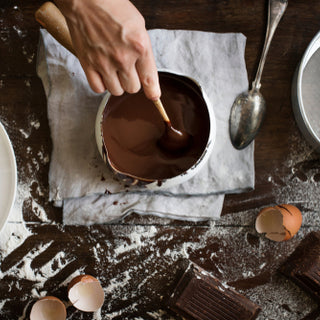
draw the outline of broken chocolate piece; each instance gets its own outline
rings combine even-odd
[[[320,300],[320,231],[309,233],[301,242],[292,254],[288,258],[285,262],[280,268],[280,272],[286,276],[293,281],[303,289],[310,293],[312,296],[318,300]]]
[[[169,300],[169,306],[171,309],[187,319],[206,320],[248,320],[255,319],[260,311],[260,307],[242,295],[231,289],[222,283],[207,272],[195,264],[191,264],[182,277]]]

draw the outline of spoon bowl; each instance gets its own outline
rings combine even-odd
[[[234,102],[231,110],[230,119],[230,135],[233,146],[238,149],[242,149],[248,146],[255,137],[259,130],[264,119],[266,111],[266,105],[265,100],[257,88],[256,90],[251,90],[248,92],[244,92],[237,96]]]
[[[164,133],[159,140],[158,144],[164,151],[169,152],[180,153],[187,148],[190,144],[192,139],[190,134],[184,130],[180,130],[172,126],[171,122],[163,105],[160,99],[153,101],[154,104],[158,110],[165,124],[165,129]]]
[[[180,154],[191,145],[192,140],[192,136],[190,134],[183,130],[178,130],[174,128],[171,124],[166,124],[165,132],[158,141],[159,146],[165,151],[166,151],[170,153],[180,153]]]

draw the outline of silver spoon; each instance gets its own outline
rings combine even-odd
[[[231,141],[233,145],[236,149],[242,149],[248,146],[255,137],[263,121],[266,110],[266,104],[264,99],[259,90],[261,86],[260,82],[263,69],[272,38],[280,20],[284,13],[288,4],[288,0],[269,0],[268,17],[268,21],[264,46],[255,79],[252,84],[252,89],[242,93],[236,97],[231,110],[229,122],[229,129]]]

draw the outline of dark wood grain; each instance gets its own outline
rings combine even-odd
[[[0,320],[7,320],[28,318],[36,290],[67,300],[66,286],[62,284],[77,270],[94,275],[100,279],[104,288],[109,288],[101,314],[102,319],[181,319],[166,308],[166,302],[178,280],[188,259],[192,260],[244,294],[250,295],[251,289],[272,284],[273,288],[287,288],[288,302],[272,301],[271,294],[259,295],[256,302],[263,305],[265,318],[279,319],[273,308],[282,314],[282,319],[317,319],[319,311],[306,315],[305,310],[316,309],[316,304],[303,291],[286,281],[276,270],[309,231],[320,229],[320,224],[316,214],[320,212],[320,201],[315,201],[315,194],[320,194],[320,158],[306,142],[300,133],[293,116],[290,93],[293,74],[308,44],[320,28],[320,7],[317,0],[292,0],[275,34],[266,63],[262,79],[262,92],[267,102],[267,116],[255,143],[256,188],[252,192],[226,196],[221,219],[214,224],[209,222],[194,223],[134,215],[117,224],[89,226],[62,226],[62,211],[48,201],[48,178],[49,162],[42,159],[46,156],[50,158],[52,147],[46,109],[46,100],[42,84],[36,73],[36,58],[40,28],[32,16],[43,0],[2,0],[0,11],[0,50],[1,54],[0,75],[0,120],[7,130],[13,145],[17,161],[19,183],[30,182],[30,198],[24,200],[22,213],[23,221],[31,235],[5,257],[0,250]],[[188,29],[216,32],[241,32],[247,37],[246,58],[249,81],[253,80],[263,45],[266,25],[267,1],[242,0],[226,1],[204,0],[137,0],[133,2],[145,17],[147,28]],[[291,199],[302,211],[304,218],[303,227],[295,238],[285,243],[272,243],[258,235],[254,229],[254,219],[260,208]],[[39,271],[38,277],[44,277],[43,267],[63,251],[64,255],[58,259],[54,275],[41,281],[42,287],[38,289],[36,280],[21,278],[17,270],[24,268],[23,259],[29,254],[34,254],[30,268]],[[68,319],[96,319],[91,313],[83,313],[71,307],[68,310]],[[290,295],[305,302],[300,309],[290,303]],[[46,212],[47,220],[43,222],[39,214],[40,206]],[[112,287],[111,279],[116,279],[123,287]],[[38,129],[29,125],[35,119],[41,124]],[[251,270],[256,275],[248,277],[241,276]],[[123,245],[134,249],[121,251]],[[140,243],[133,242],[138,233]]]

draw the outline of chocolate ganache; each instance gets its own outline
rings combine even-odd
[[[125,94],[119,97],[111,96],[107,103],[103,113],[102,130],[103,144],[110,163],[115,169],[127,175],[148,181],[168,179],[181,174],[194,165],[204,152],[208,141],[210,127],[209,116],[206,103],[198,86],[191,80],[185,77],[159,71],[159,77],[162,94],[161,99],[173,126],[178,130],[187,132],[192,138],[188,147],[177,151],[166,150],[160,146],[159,141],[165,133],[166,126],[158,111],[151,101],[146,98],[142,90],[135,94]]]

